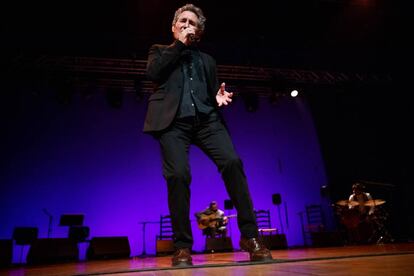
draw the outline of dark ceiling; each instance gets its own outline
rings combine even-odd
[[[401,18],[397,9],[387,4],[385,0],[352,0],[348,1],[324,0],[255,1],[250,3],[239,1],[200,1],[192,2],[201,7],[207,18],[206,32],[201,47],[215,57],[220,64],[255,65],[288,68],[337,70],[342,71],[392,71],[395,53],[405,53],[404,47],[395,30],[399,26]],[[188,1],[135,0],[137,1],[77,1],[56,1],[47,4],[38,2],[9,4],[1,9],[5,12],[2,19],[3,55],[10,57],[22,54],[40,54],[109,57],[133,57],[145,60],[148,47],[154,43],[171,43],[170,25],[175,9]]]

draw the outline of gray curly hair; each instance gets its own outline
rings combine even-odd
[[[200,8],[192,4],[187,4],[181,7],[176,10],[172,24],[174,26],[178,19],[181,14],[185,11],[190,11],[197,15],[198,19],[198,31],[200,34],[204,33],[206,18]]]

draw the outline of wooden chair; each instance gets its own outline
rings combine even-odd
[[[271,210],[255,210],[256,221],[258,228],[258,230],[261,235],[269,234],[276,234],[278,233],[278,229],[271,226],[270,211]]]
[[[158,235],[156,235],[156,256],[172,254],[174,252],[173,237],[173,231],[171,221],[171,216],[169,215],[161,215],[160,218],[160,230]]]
[[[310,204],[312,205],[307,205],[305,206],[306,218],[306,223],[304,226],[304,237],[305,245],[308,245],[312,244],[312,237],[313,233],[325,232],[326,224],[324,214],[322,208],[322,206],[318,204]]]

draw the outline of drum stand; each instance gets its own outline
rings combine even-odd
[[[388,231],[385,225],[386,216],[382,216],[382,217],[376,220],[375,225],[376,226],[371,237],[370,236],[369,242],[373,242],[376,238],[376,244],[381,244],[394,241],[392,237]]]
[[[394,241],[392,237],[386,228],[384,224],[381,223],[378,228],[378,229],[374,231],[373,237],[378,237],[376,241],[376,244],[381,244]]]

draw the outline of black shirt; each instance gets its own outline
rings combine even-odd
[[[179,118],[194,117],[198,112],[206,115],[210,114],[214,109],[211,99],[207,90],[207,82],[201,57],[199,51],[194,48],[187,48],[182,52],[181,61],[181,65],[184,78],[184,82],[183,89],[179,111],[177,117]]]

